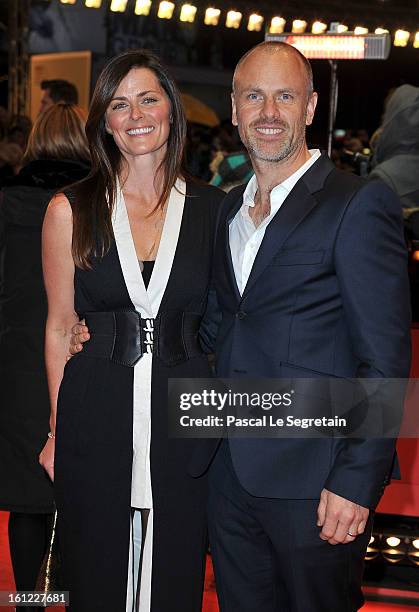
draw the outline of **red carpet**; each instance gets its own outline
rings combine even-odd
[[[14,590],[7,535],[7,513],[0,511],[0,591]],[[205,584],[205,590],[203,612],[219,612],[210,557],[207,561],[207,572]],[[418,607],[404,606],[393,604],[386,604],[375,602],[369,602],[361,609],[365,612],[405,612],[418,610]],[[46,610],[53,612],[64,612],[64,609],[60,607],[51,607]],[[13,612],[13,607],[1,607],[1,612]]]

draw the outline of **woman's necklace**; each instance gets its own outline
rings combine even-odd
[[[153,242],[150,248],[143,259],[139,261],[141,271],[143,271],[144,266],[143,262],[155,259],[154,255],[158,250],[161,238],[167,207],[167,201],[163,207],[159,208],[159,210],[156,214],[156,218],[153,224],[155,235]]]

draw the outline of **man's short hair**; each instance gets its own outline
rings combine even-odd
[[[52,99],[54,103],[63,102],[70,104],[78,105],[78,93],[77,89],[75,85],[65,80],[55,79],[53,80],[43,80],[41,83],[41,90],[48,90],[50,98]]]
[[[237,64],[234,72],[232,85],[233,87],[233,94],[235,87],[235,80],[237,72],[242,63],[257,49],[276,50],[284,50],[290,51],[296,55],[300,60],[305,70],[307,83],[307,93],[310,97],[314,90],[313,77],[313,73],[311,64],[307,58],[296,48],[293,46],[281,41],[265,41],[253,47],[243,55]]]

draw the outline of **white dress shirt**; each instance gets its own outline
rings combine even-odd
[[[249,278],[255,259],[265,234],[266,229],[297,182],[321,155],[320,150],[309,150],[311,158],[306,162],[295,172],[283,182],[273,188],[270,195],[270,203],[271,207],[270,214],[256,228],[249,214],[249,207],[254,207],[254,200],[258,187],[257,180],[255,175],[251,178],[243,194],[243,204],[229,225],[229,241],[234,271],[239,292],[242,294]]]

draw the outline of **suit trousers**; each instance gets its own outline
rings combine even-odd
[[[317,518],[318,499],[280,499],[253,497],[241,486],[233,467],[228,440],[223,440],[209,470],[209,534],[220,608],[220,612],[353,612],[361,608],[364,602],[361,587],[364,557],[371,533],[372,517],[368,521],[365,533],[355,539],[352,543],[333,545],[320,539]]]

